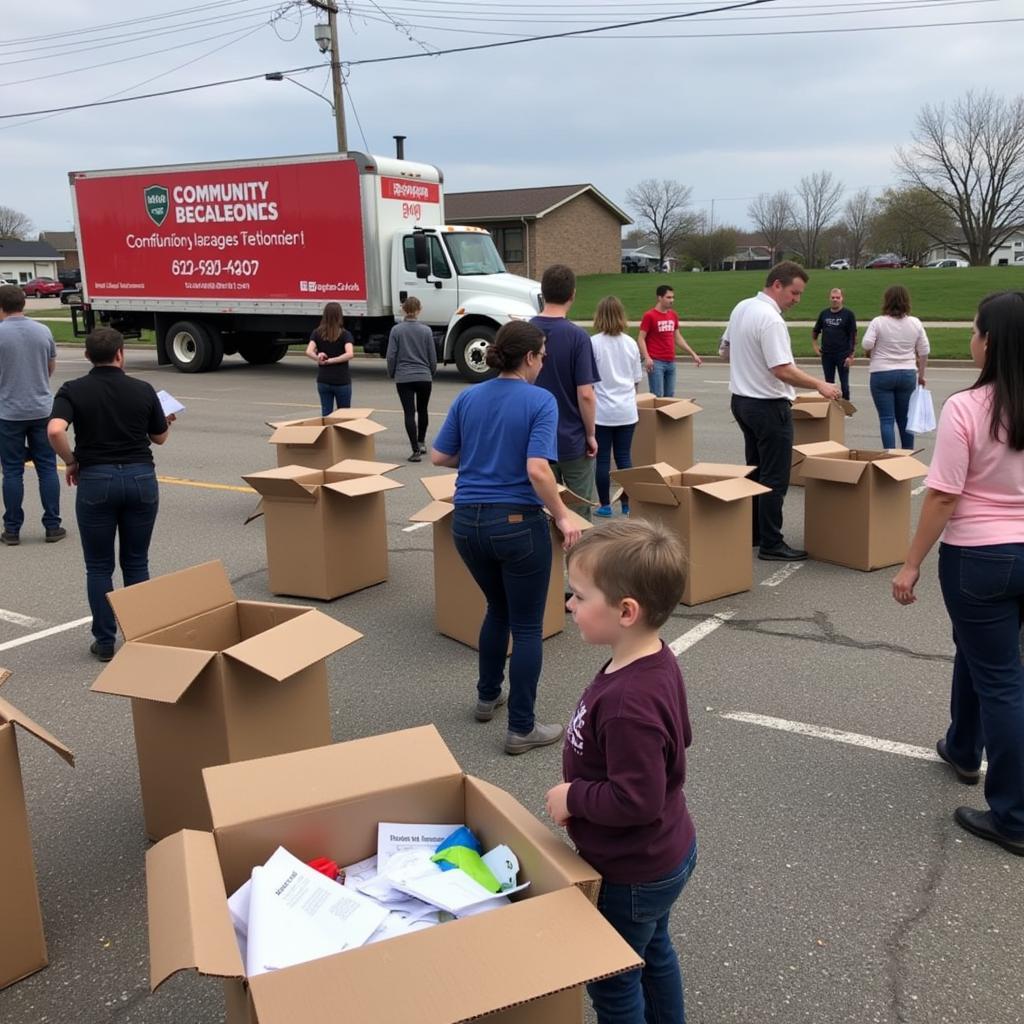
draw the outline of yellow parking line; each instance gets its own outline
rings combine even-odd
[[[185,478],[180,478],[165,476],[157,476],[157,482],[206,489],[222,490],[252,494],[256,493],[250,486],[232,485],[192,480]],[[65,472],[65,466],[58,466],[58,472]],[[32,465],[31,461],[25,465]]]

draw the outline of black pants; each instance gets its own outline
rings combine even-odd
[[[415,381],[395,384],[403,409],[405,427],[413,452],[417,452],[419,447],[425,440],[428,427],[428,405],[432,389],[432,381]]]
[[[836,372],[838,373],[842,396],[845,400],[850,401],[849,376],[850,371],[846,363],[849,353],[844,352],[840,354],[830,353],[822,349],[821,354],[821,363],[825,380],[830,383],[834,383]]]
[[[791,403],[786,399],[758,399],[732,395],[731,410],[743,434],[746,464],[756,466],[752,479],[771,489],[771,493],[753,498],[753,543],[765,549],[775,548],[782,544],[783,502],[788,489],[792,455],[793,433]]]

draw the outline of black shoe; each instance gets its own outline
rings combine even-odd
[[[45,532],[45,543],[56,543],[66,538],[67,534],[67,530],[61,527],[55,528],[47,528]]]
[[[940,739],[936,744],[936,751],[939,757],[951,767],[957,776],[960,782],[966,785],[973,786],[978,784],[980,777],[980,770],[975,770],[971,771],[963,768],[954,762],[948,754],[945,739]]]
[[[114,656],[114,645],[103,645],[94,640],[89,649],[92,655],[102,662],[108,662],[112,660]]]
[[[995,828],[990,811],[983,812],[966,806],[959,806],[954,813],[954,819],[958,825],[975,835],[995,843],[1014,855],[1024,857],[1024,840],[1015,840],[1006,836]]]
[[[422,458],[421,454],[417,449],[409,456],[407,461],[416,463],[421,462]]]
[[[11,533],[7,531],[3,531],[0,535],[0,543],[9,546],[16,546],[20,544],[20,536],[16,533]]]
[[[806,559],[808,556],[805,550],[791,548],[787,544],[783,543],[778,546],[773,548],[768,548],[760,547],[758,551],[758,558],[761,560],[772,561],[797,561]]]

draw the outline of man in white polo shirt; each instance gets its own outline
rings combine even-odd
[[[799,302],[808,280],[807,272],[798,264],[787,260],[770,269],[764,289],[753,297],[741,301],[732,312],[723,342],[730,364],[731,410],[744,436],[746,464],[758,467],[751,476],[772,491],[753,500],[753,541],[762,560],[791,561],[807,558],[807,552],[787,546],[782,534],[783,504],[788,487],[793,437],[791,406],[795,393],[793,385],[816,390],[826,399],[840,398],[840,387],[802,372],[793,361],[790,334],[781,313]]]

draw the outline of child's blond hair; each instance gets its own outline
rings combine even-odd
[[[575,564],[590,576],[609,604],[614,605],[625,598],[635,599],[641,609],[644,621],[650,628],[657,630],[667,621],[682,597],[687,575],[687,559],[680,541],[660,525],[643,520],[628,519],[605,524],[587,531],[570,551],[568,557],[569,567]]]

